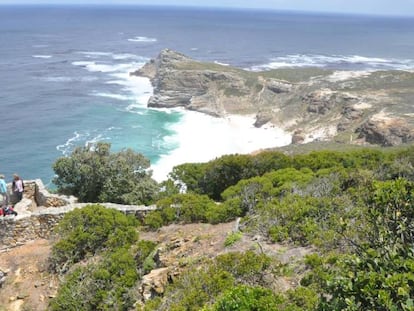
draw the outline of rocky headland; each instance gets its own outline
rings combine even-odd
[[[414,95],[414,72],[404,71],[383,71],[361,72],[322,70],[317,68],[289,68],[258,72],[249,71],[234,67],[197,61],[175,51],[165,49],[154,59],[132,74],[149,78],[154,88],[154,93],[148,102],[148,107],[163,108],[181,107],[219,117],[234,114],[255,116],[254,126],[260,127],[268,123],[292,133],[292,143],[297,144],[320,140],[330,140],[343,143],[364,144],[374,144],[384,146],[392,146],[412,142],[414,138],[414,114],[412,110]]]

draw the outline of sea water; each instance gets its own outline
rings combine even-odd
[[[253,127],[253,118],[233,116],[219,120],[200,113],[163,109],[147,109],[147,102],[153,91],[148,79],[131,76],[130,72],[139,68],[165,48],[176,50],[196,59],[235,66],[249,70],[264,70],[283,67],[317,67],[348,71],[384,69],[399,69],[412,70],[414,66],[414,18],[306,14],[287,12],[247,10],[227,10],[147,7],[29,6],[0,6],[0,171],[10,181],[12,173],[17,172],[25,179],[41,178],[50,187],[53,176],[52,164],[59,157],[69,155],[75,147],[98,141],[110,142],[114,151],[131,148],[149,158],[157,180],[163,180],[174,165],[182,163],[206,161],[226,153],[242,153],[290,143],[290,135],[277,128],[257,129]]]

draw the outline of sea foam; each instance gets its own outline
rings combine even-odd
[[[46,59],[52,58],[54,56],[50,55],[32,55],[33,58]]]
[[[156,42],[158,40],[155,38],[151,38],[143,36],[136,36],[136,37],[128,39],[128,41],[133,42],[144,42],[148,43],[152,42]]]
[[[414,59],[401,59],[387,58],[369,57],[357,55],[329,55],[331,56],[314,54],[293,54],[289,55],[271,58],[269,63],[260,65],[253,66],[247,69],[254,71],[259,71],[282,68],[297,67],[309,67],[328,68],[358,70],[380,70],[384,69],[407,70],[414,68]]]
[[[184,163],[193,162],[206,162],[222,155],[239,153],[244,154],[266,148],[286,145],[291,143],[291,135],[279,128],[271,126],[257,128],[253,126],[255,120],[253,116],[230,115],[224,118],[215,118],[202,113],[182,110],[182,117],[180,122],[171,126],[175,134],[165,138],[167,144],[178,146],[170,154],[162,156],[161,159],[152,166],[153,172],[153,177],[158,181],[165,180],[174,166]]]

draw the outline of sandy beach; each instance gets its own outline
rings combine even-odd
[[[261,149],[286,145],[291,143],[291,135],[283,130],[272,125],[266,125],[260,128],[253,127],[255,120],[254,116],[229,115],[224,118],[217,118],[201,113],[182,109],[183,116],[181,122],[172,126],[171,129],[175,131],[176,135],[167,138],[167,143],[176,144],[178,147],[169,154],[164,156],[156,163],[152,166],[153,172],[153,176],[158,182],[166,179],[168,174],[174,166],[184,163],[197,162],[206,162],[220,156],[227,154],[244,154],[253,152]]]

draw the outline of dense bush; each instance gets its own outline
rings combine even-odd
[[[339,261],[331,278],[327,278],[327,294],[321,305],[322,310],[414,310],[414,252],[413,248],[414,238],[414,184],[403,179],[399,179],[394,181],[390,181],[374,184],[371,195],[367,200],[367,225],[370,229],[365,239],[359,243],[355,253],[350,255]]]
[[[235,185],[227,188],[222,194],[222,196],[226,202],[228,200],[237,205],[244,215],[247,214],[252,214],[257,209],[257,205],[262,205],[266,202],[275,198],[280,198],[281,196],[293,191],[293,187],[299,187],[305,184],[311,180],[313,176],[312,171],[306,169],[298,170],[291,168],[287,168],[267,173],[260,177],[255,177],[242,180]]]
[[[179,187],[184,188],[188,191],[207,195],[214,200],[221,201],[221,193],[230,186],[234,185],[238,182],[243,179],[259,176],[267,172],[292,166],[289,157],[279,152],[264,152],[255,156],[247,155],[226,155],[206,163],[192,164],[185,164],[174,167],[170,177]]]
[[[200,182],[203,178],[206,169],[207,163],[186,163],[174,167],[172,171],[169,175],[174,184],[180,189],[186,190],[187,192],[203,193],[202,189],[200,189]]]
[[[81,310],[116,310],[123,311],[130,310],[137,298],[132,289],[138,279],[138,276],[134,259],[131,253],[126,248],[120,248],[112,252],[106,254],[101,262],[88,264],[87,266],[79,267],[73,272],[69,274],[59,289],[57,296],[51,300],[50,309],[54,311]]]
[[[284,299],[280,296],[275,294],[269,289],[259,287],[255,287],[240,285],[239,286],[233,287],[220,296],[215,304],[211,307],[202,309],[205,311],[253,311],[251,310],[259,311],[278,310]]]
[[[268,151],[252,155],[226,155],[206,163],[187,163],[175,167],[170,175],[171,180],[177,185],[191,192],[202,194],[206,194],[211,198],[217,201],[222,201],[221,193],[229,187],[236,184],[241,180],[260,176],[275,171],[288,168],[294,168],[298,170],[305,168],[314,172],[322,169],[337,168],[378,170],[381,166],[384,171],[383,174],[394,174],[397,169],[402,174],[402,169],[401,165],[406,168],[411,166],[411,171],[414,172],[413,166],[414,162],[409,155],[409,151],[394,152],[384,152],[380,150],[370,149],[361,149],[347,152],[322,150],[309,153],[290,156],[274,151]]]
[[[135,255],[134,257],[138,271],[141,277],[150,271],[156,265],[152,256],[156,246],[156,243],[151,241],[141,240],[139,242],[134,245],[133,249],[135,250]]]
[[[56,175],[54,182],[57,187],[57,191],[61,193],[75,196],[82,202],[109,202],[125,204],[145,204],[150,203],[158,190],[156,181],[151,178],[151,173],[148,169],[151,163],[143,155],[136,153],[129,149],[114,153],[110,153],[110,144],[106,143],[97,143],[96,145],[76,148],[69,157],[64,157],[57,159],[53,165],[53,169]]]
[[[130,245],[137,240],[138,234],[136,229],[137,221],[134,217],[127,216],[120,212],[113,209],[108,209],[99,205],[89,205],[81,209],[76,209],[66,214],[55,229],[57,242],[53,246],[50,258],[51,268],[56,271],[63,273],[74,263],[78,262],[88,256],[92,256],[95,254],[104,250],[111,250]]]
[[[156,203],[158,210],[149,213],[144,219],[144,224],[153,229],[176,222],[179,223],[183,223],[206,222],[215,223],[227,221],[235,217],[238,211],[234,211],[226,205],[217,204],[206,195],[201,195],[190,193],[185,194],[176,194],[160,200]]]

